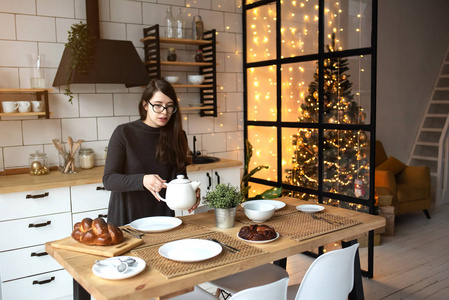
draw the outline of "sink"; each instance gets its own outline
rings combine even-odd
[[[211,163],[218,162],[220,159],[216,157],[206,156],[196,156],[192,158],[193,164],[206,164]]]

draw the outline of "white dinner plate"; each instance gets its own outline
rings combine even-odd
[[[237,232],[237,237],[242,240],[247,242],[254,243],[260,243],[258,244],[265,243],[269,243],[274,241],[280,237],[278,236],[280,236],[278,232],[276,232],[276,237],[272,239],[268,240],[257,241],[249,240],[242,238],[238,235],[238,234]]]
[[[270,204],[275,206],[275,210],[278,210],[286,206],[286,205],[284,202],[275,200],[262,199],[258,200],[252,200],[244,202],[241,204],[243,208],[247,203],[254,203],[258,202],[261,203],[265,203]]]
[[[319,212],[323,210],[324,210],[324,206],[312,204],[307,204],[305,205],[300,205],[295,208],[298,209],[298,210],[306,213],[314,213]]]
[[[216,256],[221,253],[222,249],[221,245],[215,242],[207,240],[201,239],[183,239],[181,240],[174,241],[165,244],[159,248],[159,254],[164,257],[175,261],[184,262],[193,262],[206,260]]]
[[[105,279],[114,280],[120,280],[132,277],[142,272],[145,268],[146,264],[144,260],[140,258],[136,257],[131,257],[137,261],[128,267],[127,271],[123,273],[119,273],[113,263],[114,260],[121,259],[122,261],[126,260],[129,256],[116,256],[118,257],[113,257],[102,260],[103,264],[94,264],[92,268],[93,273],[97,276]],[[111,261],[109,266],[108,261]]]
[[[144,232],[162,232],[170,230],[175,228],[182,224],[182,220],[178,218],[174,217],[160,216],[153,217],[148,217],[135,220],[129,224],[134,229]]]

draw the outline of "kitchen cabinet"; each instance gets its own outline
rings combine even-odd
[[[107,222],[107,209],[111,192],[105,190],[103,184],[97,183],[99,184],[93,184],[73,186],[71,188],[72,210],[72,216],[73,224],[80,221],[84,218],[88,217],[93,219],[100,217],[104,218]]]
[[[144,29],[144,38],[139,41],[144,42],[145,58],[145,66],[151,79],[161,78],[161,69],[167,66],[178,67],[187,67],[193,70],[199,69],[199,74],[204,75],[205,79],[203,83],[199,85],[183,84],[173,84],[174,88],[199,88],[201,105],[193,107],[182,107],[181,110],[200,110],[200,116],[217,116],[217,93],[216,70],[216,34],[215,30],[205,31],[203,40],[184,39],[168,38],[160,37],[159,25],[155,25]],[[173,44],[197,47],[203,51],[204,62],[184,61],[169,61],[161,59],[161,44]]]
[[[218,184],[222,183],[229,184],[233,186],[240,187],[241,178],[240,173],[240,167],[230,167],[228,168],[212,169],[204,171],[188,172],[188,176],[190,180],[200,181],[201,183],[200,187],[201,191],[201,198],[205,197],[208,191],[212,191]],[[210,208],[204,205],[203,200],[199,207],[195,212],[200,213]],[[182,213],[187,216],[188,212],[186,211]]]
[[[50,115],[49,107],[48,94],[49,91],[52,91],[52,89],[0,89],[0,102],[7,101],[31,101],[33,100],[42,101],[44,105],[43,112],[25,112],[23,113],[19,112],[11,113],[7,113],[3,112],[3,108],[0,104],[1,109],[0,116],[12,116],[16,117],[27,116],[38,116],[38,118],[44,118],[49,119]]]
[[[72,277],[45,252],[44,243],[53,240],[61,239],[71,234],[72,229],[71,208],[69,186],[59,188],[0,194],[0,238],[0,264],[1,294],[0,299],[54,299],[71,295]]]

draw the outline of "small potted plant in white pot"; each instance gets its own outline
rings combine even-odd
[[[215,209],[215,214],[216,226],[219,228],[230,228],[234,227],[235,221],[235,216],[236,208],[243,200],[243,195],[240,191],[238,187],[231,186],[230,184],[218,184],[215,189],[207,193],[204,199],[204,203]]]

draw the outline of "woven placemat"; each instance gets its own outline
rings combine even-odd
[[[213,232],[213,233],[196,237],[200,239],[214,238],[220,241],[240,250],[240,252],[232,253],[224,249],[222,251],[219,255],[208,260],[197,262],[178,262],[165,258],[158,253],[158,251],[161,245],[150,246],[145,248],[137,248],[131,251],[132,254],[143,259],[151,267],[156,269],[168,278],[171,278],[192,273],[235,262],[251,257],[263,254],[265,252],[246,242],[219,232]]]
[[[334,224],[331,224],[321,219],[314,219],[311,214],[296,211],[295,213],[274,217],[263,223],[271,226],[282,236],[299,241],[314,237],[356,225],[361,223],[361,222],[344,217],[327,213],[316,213],[315,215],[320,218],[325,218]]]
[[[293,213],[298,212],[298,211],[295,206],[290,204],[286,204],[284,207],[275,211],[272,217],[273,218],[284,215]],[[236,221],[238,221],[244,223],[254,223],[245,215],[243,207],[239,206],[236,210]]]
[[[154,245],[157,245],[180,239],[189,238],[193,236],[198,236],[212,233],[213,231],[207,227],[198,225],[183,219],[183,223],[179,226],[169,231],[160,232],[156,233],[146,233],[142,237],[144,243],[137,248],[142,248]],[[130,235],[124,231],[122,232],[126,235]],[[129,227],[128,225],[124,228]]]

